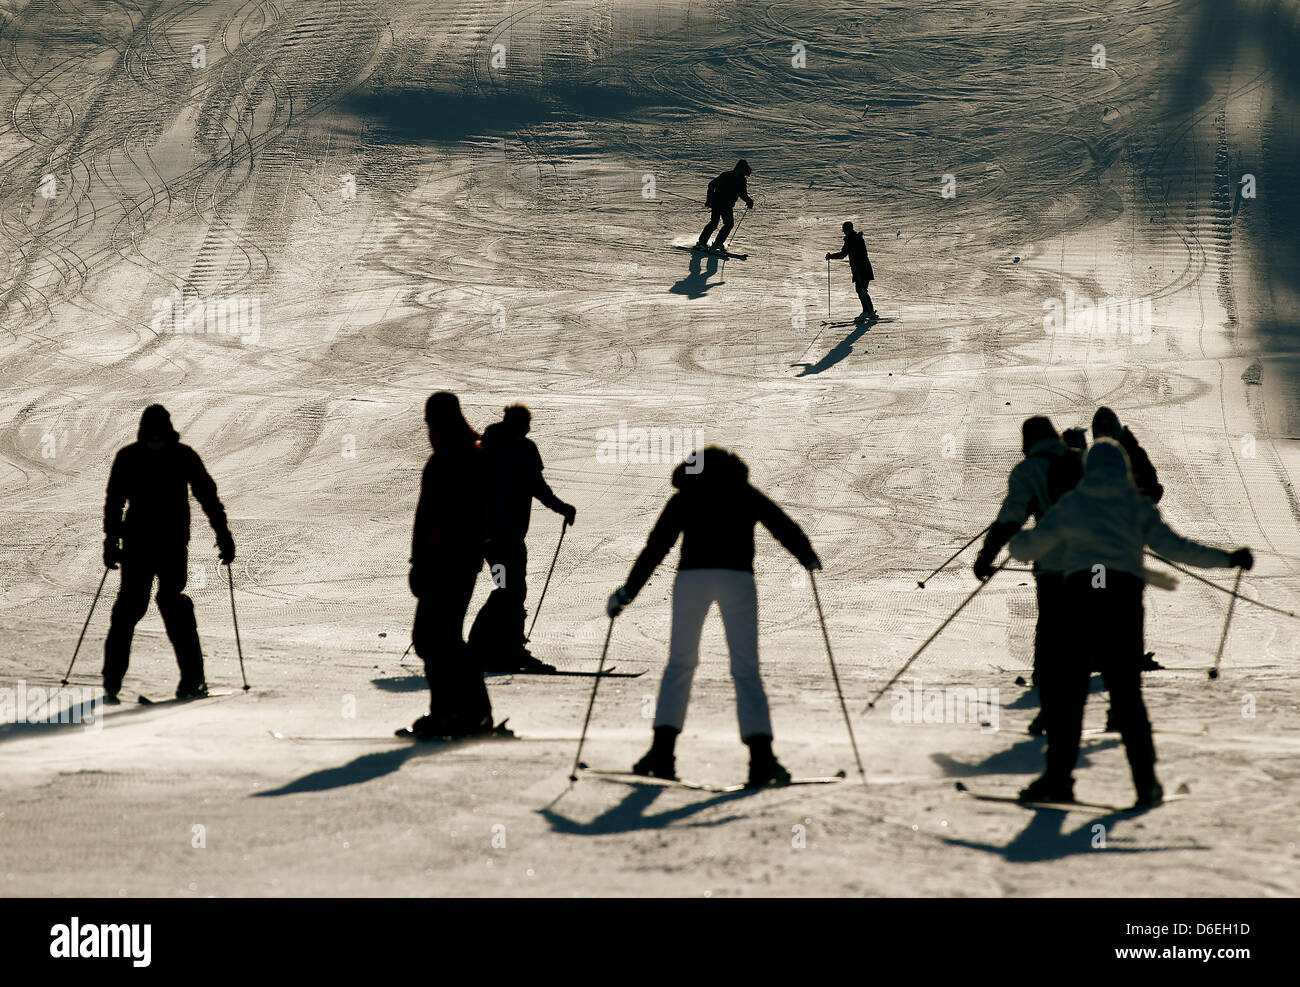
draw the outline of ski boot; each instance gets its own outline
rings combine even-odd
[[[517,671],[539,674],[550,674],[556,671],[556,666],[543,662],[534,656],[526,648],[521,648],[519,653]]]
[[[208,685],[201,681],[197,683],[191,683],[183,682],[178,685],[175,695],[177,700],[192,700],[206,698],[209,696]]]
[[[1165,666],[1154,659],[1154,652],[1146,652],[1143,657],[1143,661],[1139,671],[1144,672],[1164,670]]]
[[[1018,797],[1021,802],[1049,802],[1068,803],[1074,801],[1073,784],[1073,778],[1069,777],[1061,782],[1044,774],[1019,792]]]
[[[104,704],[109,705],[120,705],[121,703],[119,696],[121,686],[121,682],[113,683],[105,680],[103,684],[104,695],[103,700]]]
[[[1137,790],[1137,798],[1133,808],[1143,808],[1161,804],[1164,799],[1164,790],[1162,785],[1157,781],[1153,779],[1149,784],[1145,784]]]
[[[494,733],[496,728],[490,713],[477,720],[471,721],[455,718],[439,718],[429,714],[419,718],[409,727],[395,731],[395,736],[416,741],[446,741]],[[505,735],[514,735],[509,731],[505,731]]]
[[[706,239],[702,238],[694,244],[692,249],[703,252],[707,252],[709,249],[709,245]]]
[[[791,777],[789,771],[776,760],[771,748],[772,737],[760,734],[744,739],[750,750],[749,774],[745,785],[750,788],[762,787],[770,784],[777,785],[789,784]]]
[[[644,776],[676,781],[674,749],[676,738],[679,732],[676,728],[669,726],[657,726],[654,730],[654,737],[651,747],[647,753],[633,765],[632,773]]]

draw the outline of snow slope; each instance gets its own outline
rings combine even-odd
[[[1195,581],[1148,597],[1148,644],[1171,670],[1146,677],[1165,783],[1190,782],[1195,797],[1137,819],[1042,815],[962,799],[952,781],[1012,792],[1040,767],[1040,745],[1022,732],[1037,706],[1013,681],[1030,664],[1034,589],[1023,573],[996,578],[912,669],[926,688],[998,688],[998,725],[893,722],[888,698],[865,716],[862,705],[973,587],[968,556],[919,591],[915,583],[992,518],[1030,413],[1081,426],[1105,402],[1141,437],[1165,483],[1164,515],[1188,536],[1257,552],[1243,591],[1286,610],[1300,610],[1296,311],[1296,5],[1067,0],[1044,9],[988,2],[489,3],[229,2],[87,13],[75,3],[5,4],[0,32],[2,143],[0,318],[1,687],[57,685],[100,577],[100,503],[113,451],[133,438],[142,406],[160,400],[216,478],[240,549],[234,572],[251,694],[241,693],[224,574],[196,511],[191,582],[212,685],[236,694],[187,707],[110,709],[103,728],[0,725],[0,890],[10,895],[517,894],[1295,895],[1300,716],[1293,671],[1298,622],[1243,603],[1236,611],[1219,682],[1208,685],[1227,597]],[[413,605],[404,580],[411,518],[427,446],[419,411],[435,389],[454,389],[480,429],[511,401],[527,402],[553,487],[579,508],[537,626],[533,651],[567,669],[594,668],[606,627],[603,599],[624,577],[666,496],[672,462],[602,462],[602,429],[684,429],[743,454],[755,481],[806,527],[826,566],[818,586],[870,782],[719,797],[585,780],[561,798],[590,689],[587,679],[492,678],[493,706],[529,741],[428,750],[365,740],[294,743],[268,733],[379,739],[421,712],[423,677],[405,649]],[[762,535],[757,563],[763,655],[781,758],[799,774],[853,768],[809,590],[776,544]],[[646,676],[602,684],[584,760],[624,768],[644,747],[668,634],[667,566],[615,626],[609,660]],[[743,773],[720,626],[711,621],[678,765],[690,777],[729,782]],[[703,184],[744,155],[756,206],[734,240],[750,259],[723,264],[669,248],[699,234]],[[826,326],[827,265],[845,218],[868,233],[880,326]],[[156,301],[177,292],[259,302],[258,337],[155,332]],[[1044,303],[1071,298],[1151,300],[1149,338],[1045,333]],[[1081,797],[1127,800],[1126,765],[1114,737],[1091,737],[1078,774]],[[154,612],[138,628],[129,691],[169,693],[176,669]],[[111,574],[71,679],[94,685],[116,575]],[[529,545],[534,602],[558,535],[558,519],[538,508]],[[846,266],[831,267],[831,315],[840,322],[856,310]]]

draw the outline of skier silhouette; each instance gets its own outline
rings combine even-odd
[[[181,700],[207,696],[203,658],[191,599],[183,592],[187,583],[190,528],[189,493],[191,489],[216,533],[220,561],[228,566],[235,558],[235,546],[215,484],[195,450],[180,442],[167,410],[158,403],[144,409],[135,442],[117,451],[107,483],[104,512],[104,565],[111,570],[121,567],[121,579],[105,644],[102,677],[107,702],[115,704],[128,668],[134,629],[146,612],[155,577],[158,583],[156,602],[181,673],[175,696]]]
[[[464,419],[456,395],[437,391],[426,402],[425,419],[433,452],[424,468],[414,522],[408,584],[417,599],[412,634],[414,648],[424,664],[430,692],[430,712],[398,735],[427,739],[491,732],[493,723],[491,704],[480,670],[463,639],[464,619],[484,557],[486,469],[477,434]]]
[[[855,321],[879,318],[868,291],[869,283],[875,278],[865,244],[864,235],[855,231],[852,222],[845,221],[842,225],[844,236],[844,244],[839,252],[825,254],[827,260],[848,258],[855,289],[862,305],[862,312]]]
[[[1163,495],[1164,487],[1159,483],[1156,470],[1149,457],[1132,432],[1120,423],[1117,415],[1110,408],[1102,406],[1094,413],[1091,426],[1094,439],[1110,437],[1120,443],[1129,458],[1133,480],[1139,492],[1158,505]]]
[[[1141,686],[1144,608],[1143,548],[1149,546],[1167,558],[1202,567],[1251,569],[1254,560],[1248,547],[1229,553],[1179,536],[1164,521],[1157,507],[1134,487],[1127,455],[1118,441],[1102,437],[1088,450],[1083,479],[1040,519],[1034,528],[1020,531],[1008,543],[1012,558],[1039,561],[1062,549],[1066,610],[1079,616],[1071,625],[1072,646],[1057,660],[1039,667],[1039,686],[1047,719],[1047,759],[1045,773],[1019,793],[1024,801],[1071,801],[1084,709],[1092,670],[1099,667],[1109,690],[1114,717],[1124,743],[1139,806],[1161,803],[1164,791],[1155,774],[1156,755]]]
[[[822,566],[804,531],[780,508],[748,482],[748,468],[739,457],[719,447],[710,447],[675,468],[671,481],[677,492],[669,499],[625,583],[610,596],[606,612],[614,619],[636,596],[681,535],[682,545],[673,594],[669,657],[658,694],[652,749],[632,768],[636,774],[675,779],[675,741],[683,726],[696,666],[703,623],[713,602],[718,603],[725,629],[735,687],[741,739],[751,749],[747,786],[788,782],[791,776],[771,752],[773,735],[768,704],[759,671],[757,601],[753,570],[755,525],[761,522],[808,571]]]
[[[734,206],[737,199],[744,200],[748,209],[754,208],[754,203],[747,190],[747,177],[753,173],[746,160],[741,158],[732,170],[720,174],[710,182],[707,188],[705,205],[711,207],[712,213],[696,244],[696,249],[722,251],[726,240],[734,225]],[[709,237],[718,226],[720,221],[722,225],[712,246],[708,244]]]
[[[488,491],[485,554],[495,587],[475,618],[468,641],[485,671],[553,672],[556,668],[535,658],[524,645],[527,556],[526,540],[533,498],[564,517],[566,526],[576,521],[576,509],[558,498],[544,479],[542,459],[535,444],[527,437],[531,424],[531,413],[525,405],[517,404],[505,408],[502,420],[485,428],[481,443],[485,454]]]

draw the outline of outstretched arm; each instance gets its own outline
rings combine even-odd
[[[1171,560],[1206,568],[1231,568],[1233,564],[1229,553],[1180,536],[1163,520],[1158,509],[1153,506],[1144,524],[1145,543],[1157,553]]]
[[[651,532],[645,546],[635,562],[624,587],[629,601],[637,595],[676,542],[682,530],[684,517],[680,495],[674,495],[667,503]]]
[[[756,517],[759,522],[807,569],[821,569],[820,561],[809,540],[800,526],[769,498],[756,489],[750,488],[757,503]]]
[[[1050,552],[1066,535],[1062,509],[1057,506],[1052,508],[1030,529],[1023,529],[1009,540],[1008,547],[1011,557],[1023,561],[1031,561],[1039,559]]]

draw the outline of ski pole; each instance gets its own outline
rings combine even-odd
[[[236,612],[232,568],[227,562],[227,570],[232,612],[232,618],[236,640],[240,668],[244,691],[249,691],[250,687],[246,677]]]
[[[814,572],[810,570],[809,575],[814,599],[835,687],[844,717],[855,760],[865,788],[869,786],[858,748],[831,648],[826,623],[821,605]]]
[[[992,522],[978,533],[956,551],[942,564],[927,576],[924,580],[918,581],[917,586],[923,590],[927,581],[931,579],[950,564],[959,555],[967,548],[988,531],[992,526]]]
[[[1233,595],[1244,601],[1269,611],[1300,620],[1300,614],[1267,604],[1224,587],[1153,552],[1147,550],[1145,554],[1169,566],[1179,572],[1203,583],[1212,588],[1229,595]]]
[[[547,591],[560,551],[568,525],[567,518],[562,523],[561,534],[540,596],[535,607],[532,620],[525,638],[526,643],[531,640],[531,635]]]
[[[948,625],[987,584],[992,578],[991,574],[989,579],[981,582],[958,606],[923,643],[866,706],[864,712],[873,708],[875,704],[906,671],[920,655],[939,635]],[[993,575],[1003,568],[1000,564],[993,569]]]
[[[108,574],[109,568],[105,566],[104,573],[94,596],[91,606],[75,647],[73,657],[61,682],[63,686],[69,685],[69,678],[76,660],[87,629]]]
[[[831,263],[829,259],[827,259],[827,321],[831,321]]]
[[[412,641],[407,647],[399,660],[399,664],[405,664],[405,659],[407,654],[409,654],[413,647],[414,642]]]
[[[603,675],[603,670],[611,638],[615,618],[611,617],[609,623],[598,666],[597,674],[593,681],[593,686],[586,713],[575,758],[569,779],[572,784],[578,780],[577,772],[581,765],[581,755],[593,710],[599,684]]]
[[[729,238],[730,242],[734,243],[744,219],[750,210],[747,208],[733,230]],[[726,243],[723,250],[727,249]]]
[[[1230,598],[1221,637],[1216,655],[1214,667],[1208,671],[1208,679],[1213,680],[1218,678],[1222,658],[1229,632],[1229,627],[1237,597],[1237,591],[1242,577],[1243,569],[1238,567],[1234,581],[1232,594]]]

